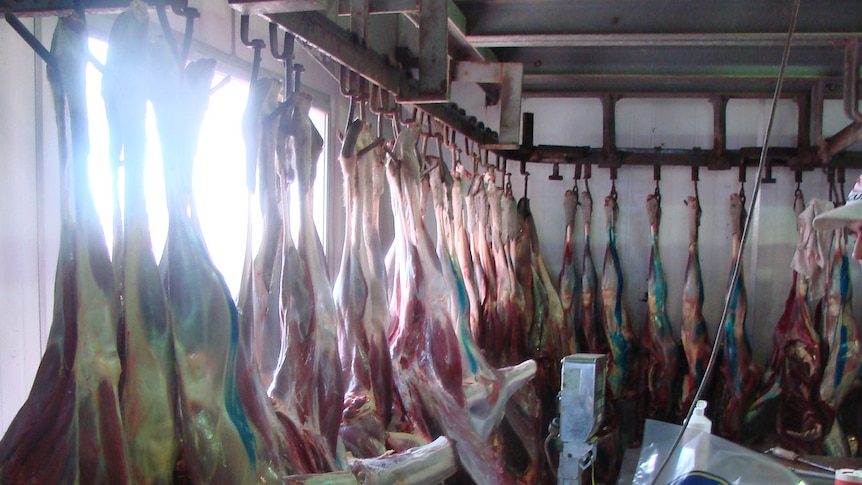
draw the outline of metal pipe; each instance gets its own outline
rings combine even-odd
[[[4,14],[5,19],[9,24],[36,53],[49,65],[53,65],[54,61],[52,56],[48,50],[23,24],[23,23],[7,9],[5,9]]]
[[[856,121],[850,124],[828,139],[824,141],[823,149],[821,153],[824,163],[828,163],[833,156],[845,150],[852,145],[862,140],[862,122]]]
[[[777,32],[761,33],[707,33],[609,33],[587,34],[525,34],[513,35],[507,34],[467,35],[466,39],[473,46],[479,48],[524,47],[620,47],[631,48],[654,47],[777,47],[783,45],[783,39],[786,34]],[[799,47],[830,47],[837,37],[859,37],[862,32],[823,33],[819,32],[799,33],[793,43]]]
[[[694,412],[695,405],[702,397],[714,371],[719,351],[722,347],[724,332],[720,330],[728,315],[733,292],[739,278],[745,244],[751,224],[754,207],[758,200],[765,165],[769,140],[781,91],[790,51],[791,42],[797,21],[801,0],[795,0],[790,25],[785,42],[783,55],[780,66],[779,73],[771,103],[770,113],[763,139],[761,154],[752,191],[751,200],[742,231],[739,251],[732,271],[725,298],[722,314],[708,363],[681,428],[668,452],[662,461],[651,481],[652,485],[656,483],[663,470],[667,467],[674,452],[679,445]]]
[[[857,122],[862,121],[862,114],[859,110],[858,105],[859,62],[859,44],[858,39],[853,39],[848,41],[845,49],[844,74],[844,110],[847,117],[852,120]]]

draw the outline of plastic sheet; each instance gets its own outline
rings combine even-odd
[[[785,467],[777,463],[773,459],[713,435],[692,429],[688,429],[665,469],[654,483],[659,484],[689,485],[698,484],[775,484],[799,485],[806,483]],[[643,444],[636,472],[632,484],[637,485],[648,485],[652,483],[658,468],[667,454],[681,426],[647,419],[645,427]]]

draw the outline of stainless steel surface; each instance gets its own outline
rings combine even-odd
[[[595,451],[590,439],[599,428],[603,419],[605,378],[607,358],[605,354],[573,354],[562,359],[561,389],[559,398],[560,414],[560,439],[563,445],[559,460],[559,467],[557,471],[559,485],[579,484],[581,474],[592,458]]]

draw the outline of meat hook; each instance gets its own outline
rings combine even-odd
[[[498,168],[501,172],[502,177],[501,178],[501,184],[500,189],[505,191],[506,183],[506,177],[510,175],[508,172],[508,160],[504,158],[498,160],[499,166]]]
[[[184,64],[180,58],[180,52],[173,34],[173,32],[168,21],[166,11],[166,0],[155,0],[155,6],[159,23],[166,41],[176,62],[181,66]]]
[[[528,200],[528,184],[530,173],[528,172],[524,172],[524,193],[523,198]]]
[[[270,51],[272,56],[276,59],[282,61],[284,66],[284,99],[286,100],[288,96],[293,90],[291,83],[291,72],[294,56],[295,38],[290,32],[284,31],[282,50],[278,50],[278,26],[273,23],[269,23],[269,29]]]
[[[836,174],[837,172],[837,181],[839,185],[840,191],[840,195],[842,204],[846,202],[846,193],[844,185],[846,180],[845,179],[845,168],[838,168]]]
[[[842,196],[836,186],[836,181],[835,177],[836,173],[836,169],[831,167],[826,169],[827,182],[828,182],[829,199],[833,204],[833,205],[837,206],[842,203]],[[841,190],[843,192],[843,186]]]
[[[504,175],[505,180],[506,178],[505,187],[505,193],[508,195],[512,195],[512,191],[511,178],[512,174],[508,172],[507,171]]]
[[[257,39],[249,40],[249,26],[250,20],[249,15],[241,15],[240,22],[240,38],[243,45],[254,48],[254,54],[250,81],[253,82],[258,79],[261,61],[261,51],[265,46],[265,42],[261,39]]]
[[[175,14],[186,18],[185,30],[183,40],[182,50],[180,52],[180,60],[183,64],[187,59],[190,51],[193,32],[194,20],[200,17],[200,13],[198,9],[194,8],[188,6],[188,0],[171,0],[171,9]]]
[[[702,213],[702,207],[700,203],[699,196],[698,181],[699,183],[699,167],[693,165],[692,170],[692,180],[694,188],[694,195],[697,206],[696,209],[696,223],[699,227]]]
[[[794,194],[794,198],[802,196],[801,185],[803,177],[802,171],[801,170],[797,170],[794,175],[795,177],[796,186]]]

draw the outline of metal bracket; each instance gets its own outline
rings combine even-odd
[[[455,66],[455,72],[452,80],[456,82],[489,83],[500,85],[500,121],[499,134],[500,146],[493,148],[517,148],[520,132],[521,105],[523,74],[523,64],[519,63],[463,62],[458,62]]]
[[[400,99],[406,102],[447,102],[449,97],[448,34],[447,0],[420,0],[419,25],[419,67],[418,90],[417,96],[412,96],[408,99]]]
[[[614,95],[606,95],[601,97],[601,101],[603,110],[603,144],[600,156],[600,166],[613,167],[618,167],[620,163],[620,159],[615,142],[615,107],[618,97]]]
[[[728,99],[726,96],[710,97],[710,102],[713,107],[713,147],[711,152],[708,156],[708,166],[712,169],[730,169],[730,162],[726,152],[726,110]]]

